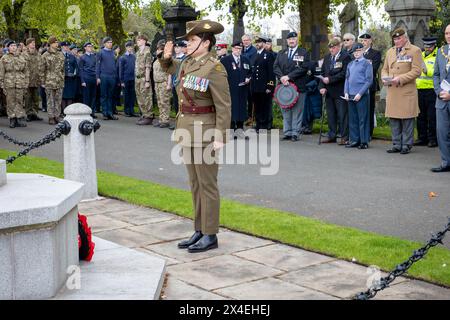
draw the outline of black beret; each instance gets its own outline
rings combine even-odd
[[[238,46],[243,47],[243,43],[241,41],[237,41],[233,43],[232,46],[233,47]]]
[[[187,43],[184,41],[178,41],[175,43],[175,47],[187,47]]]
[[[363,34],[358,37],[361,39],[371,39],[372,37],[370,34],[366,33]]]
[[[130,40],[131,41],[127,41],[125,44],[125,47],[134,47],[134,42]]]
[[[91,47],[92,45],[92,43],[90,42],[86,42],[83,46],[84,49],[85,47],[90,45]]]
[[[60,46],[69,46],[70,44],[66,41],[62,41],[61,43],[60,41]]]
[[[102,42],[104,44],[107,42],[112,41],[112,38],[110,37],[105,37]]]
[[[15,44],[16,44],[16,42],[12,40],[10,40],[6,43],[6,47],[9,48],[10,45]]]
[[[354,52],[355,50],[362,49],[364,48],[363,44],[359,43],[357,43],[353,46],[352,51]]]
[[[287,39],[295,37],[298,37],[298,34],[294,31],[289,33],[288,32]]]
[[[118,45],[114,45],[112,48],[112,50],[115,50],[120,47]]]

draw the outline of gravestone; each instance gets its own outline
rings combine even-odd
[[[328,39],[327,35],[321,35],[320,32],[320,28],[317,24],[312,27],[312,31],[311,35],[306,37],[306,42],[311,44],[311,58],[313,61],[317,61],[320,59],[321,53],[320,55],[321,43],[327,41],[328,41]]]
[[[282,50],[286,48],[287,48],[287,35],[291,32],[288,30],[282,30],[282,32],[281,39],[277,39],[277,46],[280,46]]]
[[[411,43],[422,48],[423,44],[422,38],[430,35],[429,26],[430,20],[436,9],[436,5],[434,0],[389,0],[384,9],[389,13],[391,22],[391,30],[401,27],[407,31]]]
[[[359,23],[358,21],[359,17],[358,6],[355,0],[352,0],[347,2],[346,6],[343,9],[339,16],[339,20],[341,23],[341,33],[342,37],[345,33],[352,33],[357,39],[359,34]]]

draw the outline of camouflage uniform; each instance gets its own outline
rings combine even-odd
[[[153,66],[153,73],[155,85],[155,90],[156,92],[159,111],[159,124],[165,124],[169,123],[170,107],[171,88],[167,89],[169,81],[168,79],[169,75],[161,69],[161,65],[159,60],[156,60]]]
[[[43,65],[42,64],[43,76],[43,84],[45,87],[47,98],[48,104],[47,109],[49,118],[58,118],[61,114],[61,108],[62,94],[64,85],[65,75],[64,67],[65,59],[64,54],[58,51],[49,48],[49,50],[42,55]]]
[[[135,85],[136,97],[140,110],[142,114],[143,118],[154,118],[152,111],[152,92],[151,85],[149,88],[145,88],[146,79],[146,68],[151,68],[153,59],[150,50],[150,48],[146,46],[144,51],[138,50],[136,54],[136,59],[135,70],[136,78]]]
[[[29,80],[29,85],[28,89],[26,93],[25,104],[25,110],[27,115],[37,115],[39,110],[39,88],[41,84],[42,64],[42,57],[36,49],[32,54],[27,47],[23,54],[26,60],[30,75]]]
[[[9,54],[9,53],[0,58],[0,86],[5,92],[7,103],[7,110],[8,118],[12,119],[15,118],[20,119],[26,116],[24,108],[24,97],[29,81],[29,69],[27,66],[27,62],[23,55],[17,54]]]

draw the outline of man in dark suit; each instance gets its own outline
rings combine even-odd
[[[270,111],[272,101],[271,96],[273,93],[275,85],[275,75],[273,71],[274,60],[273,59],[273,55],[264,49],[264,45],[267,41],[267,38],[261,36],[256,39],[256,44],[257,54],[253,57],[252,66],[252,76],[251,85],[252,97],[255,108],[256,132],[259,133],[259,129],[269,129]]]
[[[256,48],[252,45],[252,38],[250,35],[246,34],[244,35],[243,35],[241,39],[243,44],[243,48],[242,55],[249,59],[252,63],[254,56],[255,56],[257,52]],[[248,93],[248,116],[249,118],[247,122],[249,125],[252,121],[253,113],[253,104],[251,88],[251,83],[248,87],[249,92]]]
[[[228,75],[228,82],[230,90],[232,106],[232,114],[231,129],[235,130],[234,137],[235,139],[240,138],[247,138],[243,132],[244,123],[247,119],[247,97],[249,84],[252,77],[252,72],[249,59],[242,55],[242,48],[243,46],[241,42],[237,42],[232,44],[232,54],[226,56],[221,59],[222,64],[224,65]]]
[[[372,65],[373,69],[373,82],[369,90],[370,95],[369,98],[369,102],[370,110],[369,114],[370,132],[370,137],[372,137],[374,128],[375,108],[375,98],[376,92],[380,90],[379,82],[378,77],[378,71],[382,61],[381,52],[372,48],[372,37],[369,33],[365,33],[359,37],[360,40],[364,47],[364,51],[363,55],[365,59],[369,61]]]
[[[288,48],[279,52],[274,64],[274,73],[283,85],[289,85],[290,82],[296,84],[299,94],[299,98],[294,106],[289,109],[282,109],[283,121],[283,140],[288,140],[297,141],[302,127],[302,120],[306,94],[306,85],[310,79],[308,72],[309,70],[310,55],[304,48],[298,47],[298,36],[296,32],[290,32],[287,37]]]
[[[347,51],[341,49],[341,41],[337,38],[333,38],[328,45],[330,53],[325,56],[322,67],[324,75],[319,86],[321,94],[326,96],[326,106],[328,118],[328,125],[329,129],[328,134],[328,139],[322,140],[323,143],[332,143],[337,141],[336,138],[338,134],[342,139],[337,143],[340,145],[345,145],[348,141],[348,107],[346,101],[340,97],[344,95],[344,86],[347,66],[351,59]]]

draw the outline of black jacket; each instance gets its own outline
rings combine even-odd
[[[338,98],[344,95],[344,88],[347,66],[351,62],[351,58],[349,54],[344,50],[342,50],[339,55],[334,66],[332,66],[331,58],[331,54],[327,54],[324,58],[322,68],[324,77],[328,77],[330,80],[330,84],[325,84],[321,81],[319,85],[319,89],[326,88],[327,90],[327,97]]]
[[[251,88],[252,92],[264,92],[268,89],[274,92],[275,82],[275,75],[273,71],[274,59],[272,54],[265,50],[264,50],[259,54],[254,54],[252,62],[252,73]]]
[[[309,72],[310,55],[305,49],[298,47],[293,54],[293,58],[289,62],[288,56],[289,52],[289,48],[283,50],[279,52],[275,61],[274,68],[274,72],[279,80],[282,76],[288,75],[291,81],[296,85],[300,92],[306,92],[306,84],[312,79],[309,77],[308,70]]]
[[[371,48],[364,54],[364,58],[371,62],[373,69],[373,82],[371,88],[370,86],[370,91],[379,91],[380,89],[378,77],[378,71],[382,61],[381,54],[381,52],[372,48]]]

